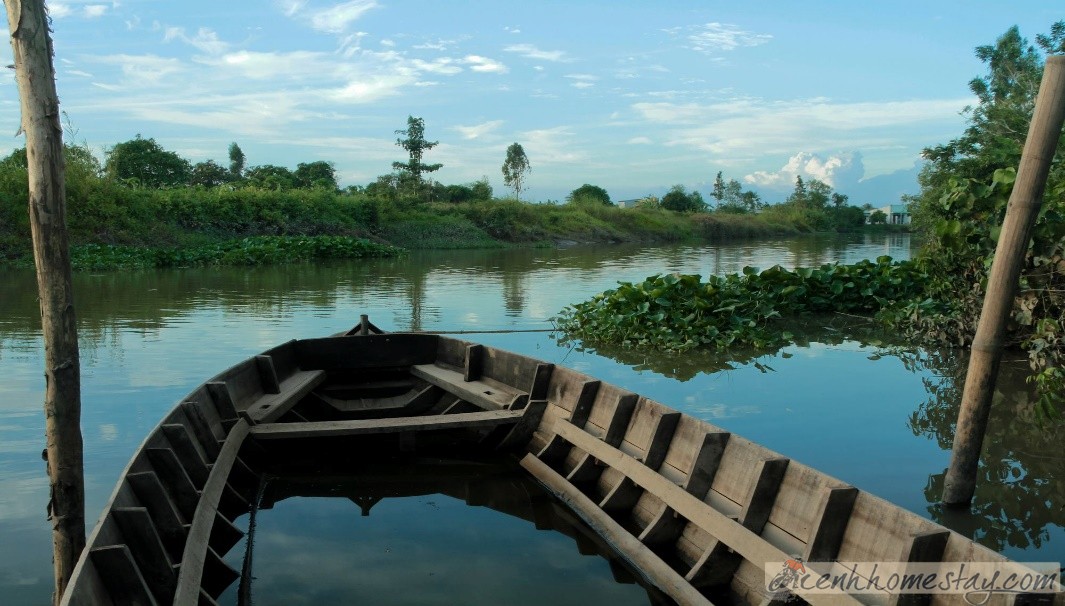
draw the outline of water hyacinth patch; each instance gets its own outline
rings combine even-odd
[[[851,265],[827,264],[817,268],[786,269],[778,265],[760,272],[747,266],[742,273],[708,277],[704,282],[699,275],[668,274],[652,276],[640,283],[621,282],[618,287],[595,296],[588,301],[564,308],[554,320],[566,339],[578,339],[591,343],[609,343],[632,347],[648,347],[673,351],[682,351],[702,347],[722,348],[739,344],[757,347],[771,347],[783,345],[792,339],[779,320],[804,314],[837,312],[871,314],[920,299],[926,276],[914,262],[893,262],[890,257],[883,256],[874,261],[865,260]]]

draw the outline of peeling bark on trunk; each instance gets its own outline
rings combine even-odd
[[[53,530],[55,587],[54,602],[58,604],[85,542],[82,435],[80,425],[80,368],[65,214],[65,169],[59,108],[55,85],[51,37],[43,0],[5,0],[22,114],[21,129],[25,133],[29,182],[28,206],[37,274],[45,351],[45,378],[46,458],[51,490],[47,511]]]

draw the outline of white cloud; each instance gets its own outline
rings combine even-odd
[[[781,169],[774,172],[760,171],[744,176],[744,182],[774,189],[788,189],[795,183],[796,177],[801,176],[805,179],[817,179],[839,190],[848,190],[861,181],[865,172],[862,156],[858,151],[825,157],[811,152],[800,152],[791,157]]]
[[[558,126],[552,128],[531,130],[521,133],[519,138],[530,159],[535,164],[564,164],[585,161],[588,157],[587,153],[579,149],[573,133],[568,126]]]
[[[896,145],[907,139],[902,129],[935,122],[957,120],[959,111],[971,103],[972,99],[939,99],[907,101],[863,102],[837,102],[827,99],[801,99],[777,101],[741,97],[707,104],[666,102],[637,102],[631,107],[647,122],[665,127],[666,145],[686,146],[720,158],[768,156],[776,154],[793,155],[796,150],[809,149],[809,141],[816,140],[822,149],[848,149]]]
[[[569,60],[566,56],[565,51],[548,51],[542,50],[531,44],[524,43],[506,46],[503,50],[506,52],[516,53],[523,57],[532,59],[556,62],[564,62]]]
[[[194,37],[187,35],[184,28],[178,27],[169,27],[165,29],[164,38],[164,42],[169,42],[174,40],[178,40],[190,45],[205,53],[216,55],[223,53],[229,48],[229,44],[219,39],[217,33],[207,28],[200,28]]]
[[[563,76],[566,78],[572,80],[571,85],[572,86],[579,89],[587,89],[595,86],[595,83],[599,78],[593,75],[587,74],[570,74]]]
[[[471,71],[486,73],[494,73],[503,74],[509,71],[505,65],[497,61],[486,57],[475,55],[468,55],[462,61],[470,66]]]
[[[118,54],[102,57],[90,58],[90,60],[100,63],[118,66],[123,76],[124,84],[150,85],[159,83],[171,76],[184,72],[186,68],[180,60],[154,55],[136,55]]]
[[[73,10],[69,4],[58,2],[50,2],[47,6],[48,14],[53,18],[64,18],[73,14]]]
[[[458,125],[452,128],[459,133],[463,139],[468,140],[476,139],[497,129],[504,123],[502,120],[493,120],[479,124],[468,126]]]
[[[664,31],[674,37],[688,31],[686,41],[689,49],[708,54],[712,54],[724,51],[731,51],[741,47],[752,47],[767,43],[772,39],[772,35],[756,33],[740,29],[735,25],[713,22],[702,25],[685,28],[671,28]]]
[[[307,23],[314,29],[323,33],[340,34],[347,32],[350,26],[367,12],[379,6],[374,0],[351,0],[326,7],[310,6],[306,0],[282,0],[278,3],[283,13],[289,17],[298,19]]]
[[[644,145],[653,143],[651,139],[647,137],[643,136],[633,137],[627,141],[628,144],[639,145]]]
[[[513,34],[520,34],[521,30],[517,28],[513,28],[508,26],[504,26],[503,30],[506,32]]]
[[[94,4],[90,5],[86,5],[83,9],[83,15],[87,18],[97,18],[103,16],[109,8],[109,5],[99,4]]]
[[[420,71],[445,75],[451,75],[459,73],[463,71],[462,67],[456,64],[453,59],[446,57],[441,57],[431,61],[427,61],[416,59],[411,62],[412,66]]]

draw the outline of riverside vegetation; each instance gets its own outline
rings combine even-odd
[[[703,280],[697,275],[655,275],[638,284],[628,283],[562,310],[556,321],[567,339],[578,339],[590,346],[655,347],[672,350],[745,345],[776,347],[791,340],[787,321],[809,313],[866,314],[914,341],[963,347],[971,344],[980,314],[986,280],[1034,106],[1046,54],[1065,52],[1065,20],[1036,38],[1038,50],[1012,28],[991,45],[977,47],[976,54],[988,67],[988,73],[969,82],[978,103],[967,111],[968,127],[958,139],[924,150],[926,164],[920,176],[921,194],[911,199],[915,223],[931,238],[914,260],[896,263],[885,257],[873,262],[788,270],[776,267]],[[1065,391],[1065,137],[1061,139],[1053,162],[1039,219],[1034,229],[1012,315],[1006,345],[1026,350],[1040,396],[1039,405],[1043,413],[1052,414]]]
[[[768,206],[733,179],[726,184],[719,172],[713,195],[718,207],[712,210],[699,193],[677,185],[660,198],[650,195],[625,208],[612,203],[606,190],[588,183],[574,190],[565,202],[526,203],[517,199],[531,164],[518,143],[511,146],[503,171],[516,196],[497,199],[486,178],[471,184],[444,185],[425,178],[442,165],[423,162],[424,154],[437,144],[425,140],[422,119],[411,117],[396,144],[408,152],[409,161],[392,163],[395,171],[365,185],[339,189],[333,164],[322,161],[300,163],[295,170],[269,165],[246,167],[246,156],[235,142],[230,147],[228,168],[210,160],[194,164],[140,136],[108,149],[104,165],[84,145],[65,146],[68,224],[76,269],[92,269],[271,263],[327,258],[393,255],[401,248],[482,248],[512,245],[547,246],[562,242],[669,242],[749,238],[812,231],[855,230],[864,224],[864,213],[822,182],[797,180],[796,191],[783,204]],[[31,265],[25,150],[18,150],[0,162],[0,264]]]

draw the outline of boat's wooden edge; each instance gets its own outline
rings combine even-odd
[[[201,494],[187,537],[180,568],[174,599],[175,604],[193,604],[200,594],[205,564],[209,555],[209,540],[223,494],[226,487],[230,472],[236,461],[240,448],[249,432],[250,426],[245,419],[241,419],[234,426],[229,433],[218,457],[215,461]]]

